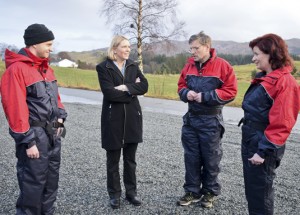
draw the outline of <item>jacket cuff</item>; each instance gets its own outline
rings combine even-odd
[[[32,146],[36,145],[36,141],[35,140],[31,141],[33,142],[27,143],[27,149],[31,148]]]
[[[258,150],[257,153],[261,158],[265,159],[266,155],[265,151],[262,150]]]

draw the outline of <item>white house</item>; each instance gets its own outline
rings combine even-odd
[[[79,65],[74,62],[67,59],[64,59],[60,61],[56,64],[60,67],[66,67],[77,68],[78,66]]]

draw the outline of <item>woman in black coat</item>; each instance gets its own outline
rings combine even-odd
[[[115,36],[112,41],[108,51],[108,55],[106,60],[96,66],[100,85],[103,95],[103,99],[101,121],[101,128],[102,148],[106,149],[107,161],[107,186],[111,207],[115,209],[120,207],[121,186],[120,183],[119,164],[122,148],[123,150],[123,156],[124,170],[123,177],[126,193],[126,199],[132,204],[136,206],[141,205],[141,201],[137,198],[136,173],[136,162],[135,157],[138,143],[142,142],[142,132],[143,132],[141,107],[137,96],[145,94],[148,89],[148,84],[147,80],[134,62],[129,60],[130,46],[128,39],[122,36]]]

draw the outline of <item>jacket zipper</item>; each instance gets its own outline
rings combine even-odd
[[[124,146],[125,142],[125,133],[126,123],[127,117],[126,112],[126,108],[125,104],[123,104],[124,112],[125,115],[124,118],[123,130],[124,130],[123,134],[122,143]],[[119,71],[116,72],[122,77],[123,83],[124,84],[126,73],[126,71],[127,67],[131,65],[132,64],[129,64],[125,66],[124,75],[123,77],[122,73],[121,75]],[[111,67],[107,65],[107,66],[105,67],[110,68],[115,71],[114,68]]]
[[[126,129],[125,131],[127,118],[126,110],[126,106],[127,105],[123,104],[124,110],[124,115],[125,113],[124,120],[124,124],[123,129],[124,127],[123,138],[123,146],[125,143],[125,133]],[[122,77],[123,79],[123,85],[124,85],[126,73],[126,70],[129,65],[128,65],[126,66],[125,67],[124,72],[124,76]]]

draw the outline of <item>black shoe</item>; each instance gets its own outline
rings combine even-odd
[[[184,196],[183,196],[177,201],[177,205],[184,206],[191,205],[189,204],[195,203],[200,201],[201,197],[201,195],[197,195],[197,194],[191,192],[187,192],[187,194],[186,192]]]
[[[131,196],[126,196],[126,200],[127,200],[132,204],[135,206],[139,206],[143,203],[136,197],[138,196],[129,197]]]
[[[120,198],[111,198],[110,201],[110,205],[113,209],[117,209],[120,208]]]
[[[201,200],[201,206],[205,208],[209,208],[213,207],[213,204],[216,198],[216,196],[209,192],[205,194],[204,194],[203,198]]]

